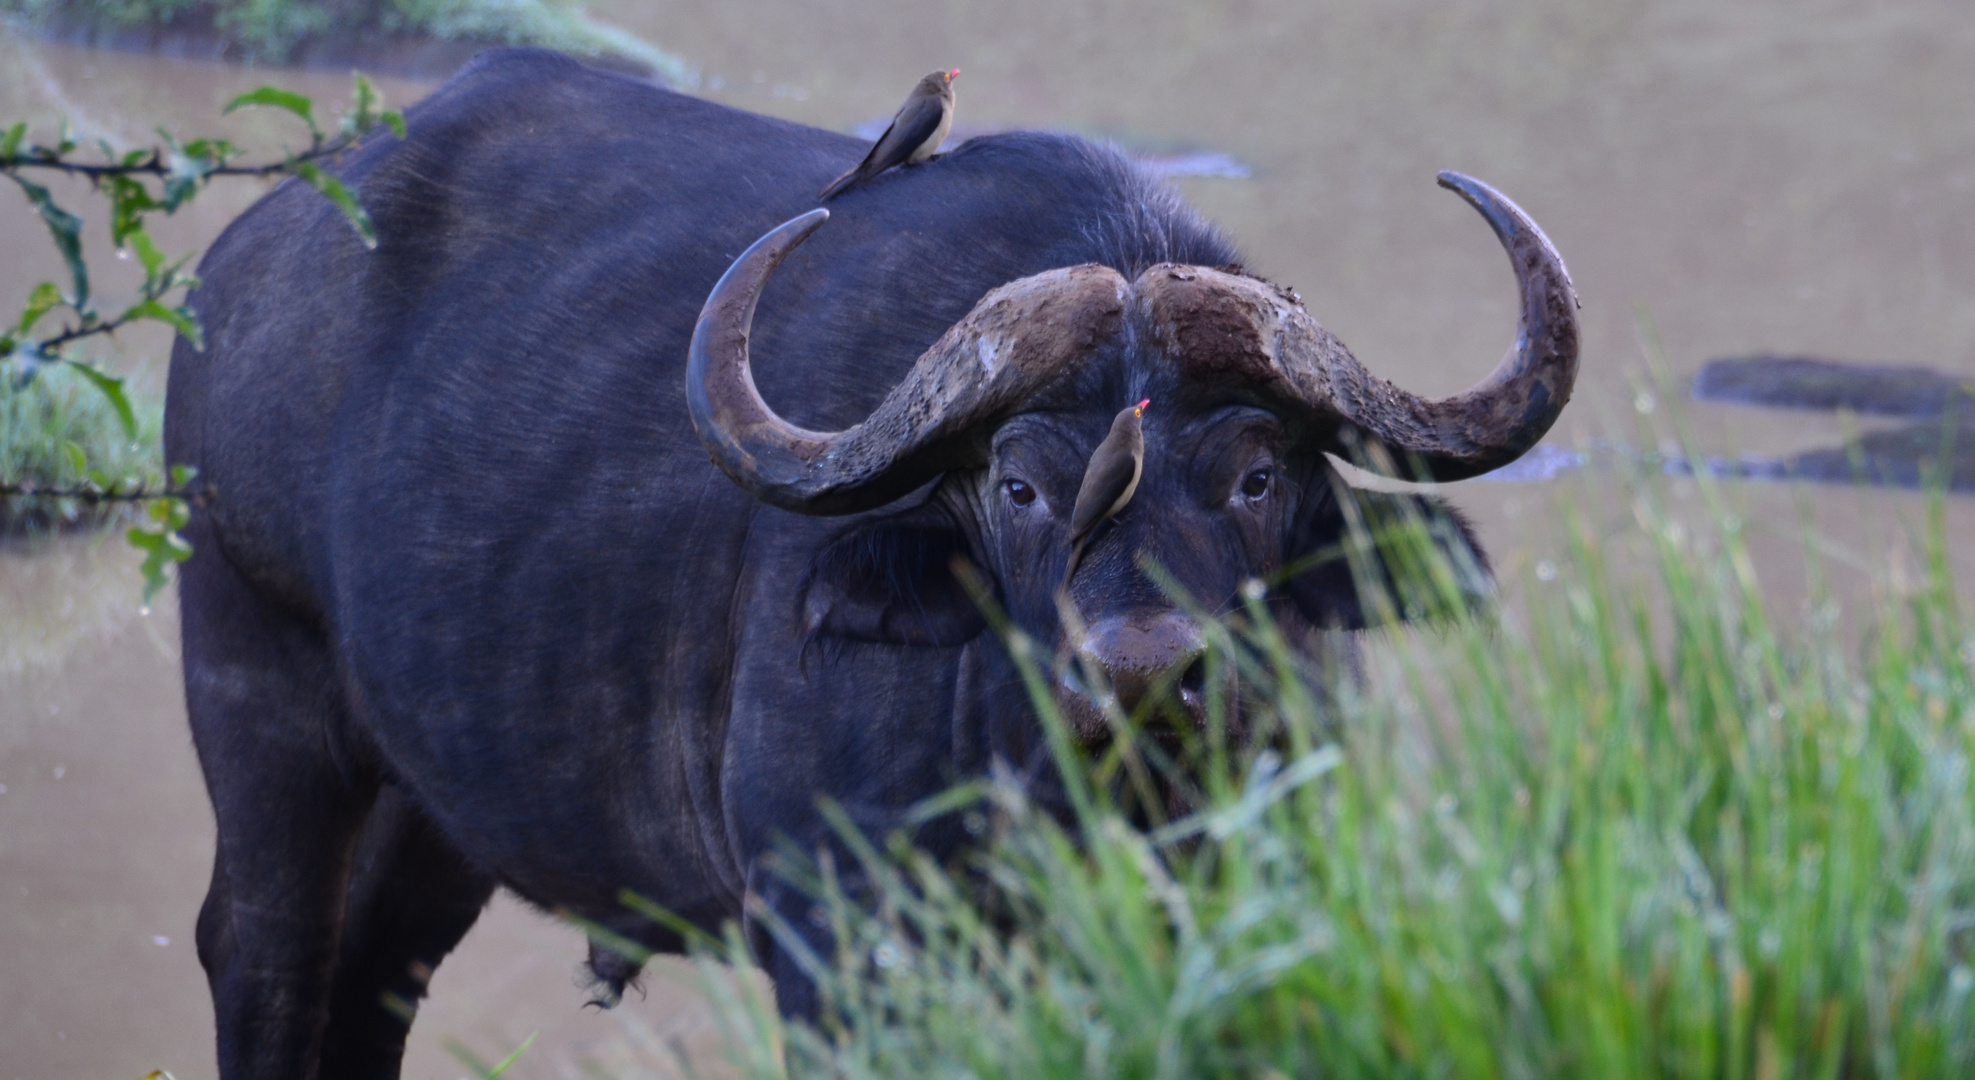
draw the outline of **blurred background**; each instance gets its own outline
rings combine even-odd
[[[921,74],[960,66],[956,135],[1024,126],[1079,131],[1148,157],[1245,251],[1250,270],[1298,289],[1310,310],[1376,372],[1427,395],[1459,391],[1488,372],[1515,335],[1515,286],[1491,233],[1433,178],[1444,167],[1486,179],[1534,215],[1565,257],[1581,295],[1584,348],[1578,394],[1532,468],[1444,489],[1480,525],[1513,606],[1569,532],[1629,514],[1600,461],[1632,458],[1684,433],[1701,454],[1776,459],[1896,428],[1905,420],[1689,400],[1692,378],[1710,359],[1770,354],[1929,367],[1953,380],[1975,379],[1975,13],[1961,0],[1093,0],[597,2],[585,11],[535,0],[80,4],[0,0],[0,128],[24,119],[45,142],[61,121],[121,148],[152,144],[158,126],[186,135],[224,134],[263,160],[300,138],[279,116],[218,113],[229,98],[268,82],[313,95],[321,112],[347,97],[352,67],[372,72],[391,106],[409,106],[487,42],[543,41],[738,107],[846,132],[878,128]],[[160,1067],[185,1080],[213,1075],[211,1010],[190,938],[210,863],[212,822],[184,726],[172,598],[144,606],[134,557],[114,534],[0,537],[0,1077],[137,1076]],[[449,1040],[496,1059],[534,1031],[542,1034],[510,1076],[581,1076],[582,1062],[624,1062],[642,1037],[710,1048],[715,1035],[680,967],[661,965],[618,1014],[580,1008],[578,934],[502,898],[442,970],[414,1033],[406,1076],[446,1080],[466,1074]],[[1895,588],[1925,496],[1893,486],[1729,482],[1721,490],[1750,524],[1764,582],[1786,602],[1803,592],[1802,524],[1811,523],[1843,593]],[[26,199],[0,190],[0,300],[12,310],[62,266]],[[153,231],[168,254],[203,248],[262,188],[223,182]],[[155,418],[169,339],[146,329],[98,352]],[[81,184],[54,184],[59,197],[91,217],[85,237],[102,294],[126,294],[139,276],[116,256]],[[1975,518],[1966,496],[1947,497],[1949,537],[1969,537]],[[1694,496],[1693,480],[1669,476],[1671,500]],[[1967,582],[1975,544],[1954,545]],[[1653,366],[1642,337],[1665,343]]]

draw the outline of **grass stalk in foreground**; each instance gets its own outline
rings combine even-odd
[[[1068,829],[1004,788],[975,810],[995,820],[993,845],[962,868],[942,866],[902,844],[854,846],[871,890],[861,903],[845,899],[826,863],[808,875],[841,945],[822,975],[831,1011],[819,1028],[781,1023],[757,984],[731,980],[739,937],[698,955],[739,1072],[750,1077],[1047,1077],[1940,1078],[1975,1075],[1975,802],[1968,776],[1975,731],[1974,640],[1954,598],[1938,496],[1924,548],[1925,580],[1875,614],[1860,651],[1829,620],[1798,629],[1764,605],[1736,518],[1716,507],[1710,536],[1676,524],[1639,482],[1633,533],[1606,542],[1583,530],[1553,579],[1530,585],[1526,620],[1467,619],[1370,649],[1364,677],[1334,697],[1312,692],[1258,606],[1229,622],[1218,662],[1238,667],[1276,737],[1232,756],[1194,817],[1145,829],[1098,787]],[[1366,521],[1368,531],[1431,560],[1419,523]],[[1636,546],[1647,571],[1628,579],[1614,569],[1613,544]]]

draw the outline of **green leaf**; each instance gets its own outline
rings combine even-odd
[[[156,525],[158,530],[169,533],[184,527],[189,521],[189,508],[183,499],[168,497],[152,501],[147,508],[146,514]]]
[[[86,363],[74,360],[66,360],[70,367],[77,371],[103,394],[117,414],[122,428],[127,438],[135,439],[139,433],[133,409],[124,390],[123,380],[103,372]]]
[[[352,191],[337,178],[310,161],[296,160],[290,165],[291,170],[327,197],[340,208],[367,248],[375,248],[377,244],[373,222]]]
[[[74,290],[68,302],[80,312],[87,312],[89,299],[89,279],[81,248],[82,219],[56,205],[46,188],[13,176],[50,229],[54,242],[68,266],[74,283]]]
[[[156,206],[169,214],[192,198],[214,168],[223,163],[232,148],[226,143],[198,139],[182,148],[168,129],[160,127],[156,130],[166,148],[164,159],[167,166],[161,201]]]
[[[173,488],[184,489],[197,477],[199,471],[196,466],[184,464],[171,465],[169,471],[170,483]]]
[[[126,321],[157,321],[169,325],[187,340],[196,351],[204,351],[202,329],[190,307],[168,307],[156,300],[145,300],[125,311],[120,318]]]
[[[144,597],[146,604],[170,582],[170,568],[191,558],[194,549],[177,532],[190,517],[182,499],[166,498],[152,503],[151,516],[155,519],[160,516],[159,509],[165,506],[164,519],[157,527],[133,526],[127,533],[129,543],[146,554],[141,570],[146,581]],[[158,527],[164,527],[165,531],[157,531]]]
[[[11,159],[17,155],[21,143],[27,131],[27,125],[26,121],[19,121],[7,130],[4,136],[0,136],[0,159]]]
[[[43,316],[62,302],[60,291],[52,282],[42,282],[32,291],[16,329],[17,335],[25,337]]]
[[[245,106],[263,106],[283,109],[293,113],[305,121],[314,137],[320,139],[321,132],[312,116],[312,100],[304,95],[272,86],[263,86],[255,90],[238,96],[228,103],[223,110],[223,114]]]
[[[128,236],[129,246],[136,254],[146,273],[147,286],[158,282],[165,257],[157,248],[145,230],[139,228]]]
[[[215,164],[223,164],[237,154],[238,150],[229,142],[223,139],[199,138],[185,144],[181,151],[186,156]]]
[[[405,139],[407,134],[406,124],[401,111],[395,110],[390,110],[381,114],[380,120],[390,127],[396,137],[401,140]]]
[[[371,81],[362,72],[353,72],[354,85],[352,110],[344,115],[342,127],[344,133],[353,136],[360,136],[376,123],[376,109],[380,99]]]
[[[113,245],[124,247],[128,236],[141,229],[144,212],[159,207],[142,183],[130,177],[114,176],[102,178],[99,187],[109,196],[112,205],[111,228]]]
[[[81,446],[72,440],[62,439],[59,445],[61,451],[68,462],[73,472],[79,475],[85,473],[88,468],[87,455]]]

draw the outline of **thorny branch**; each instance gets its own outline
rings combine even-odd
[[[70,158],[82,144],[64,124],[54,146],[28,142],[26,121],[0,129],[0,174],[15,182],[45,225],[69,273],[67,289],[45,281],[33,289],[18,318],[0,322],[0,378],[22,391],[50,366],[65,365],[94,385],[113,406],[127,438],[137,438],[137,420],[120,379],[64,351],[73,344],[144,320],[167,324],[195,350],[205,347],[197,314],[180,293],[199,283],[182,269],[192,256],[168,262],[145,229],[145,216],[158,211],[168,216],[190,201],[216,177],[298,177],[336,205],[367,248],[377,245],[373,225],[359,198],[327,166],[383,126],[401,140],[407,133],[401,113],[384,109],[371,81],[358,73],[352,102],[333,135],[317,123],[309,97],[268,85],[234,98],[222,112],[245,107],[268,107],[290,112],[307,127],[306,149],[285,151],[278,161],[236,164],[243,150],[224,139],[178,140],[160,128],[160,145],[121,152],[104,140],[95,141],[104,161],[84,162]],[[191,549],[180,534],[193,507],[207,505],[215,494],[211,485],[191,486],[192,468],[171,466],[166,484],[125,486],[90,467],[77,443],[61,443],[86,485],[39,484],[30,478],[0,482],[0,505],[16,499],[70,500],[87,505],[143,505],[147,521],[129,531],[130,542],[147,553],[144,569],[147,597],[165,584],[169,567],[190,557]],[[108,318],[98,311],[83,250],[81,217],[59,205],[54,192],[24,176],[33,169],[86,178],[96,194],[108,199],[110,240],[121,252],[137,256],[146,276],[135,303]],[[36,324],[66,309],[72,317],[58,331],[37,337]]]
[[[174,169],[166,160],[161,150],[153,148],[145,159],[134,164],[111,163],[89,164],[65,160],[52,148],[33,145],[16,154],[0,158],[0,171],[24,167],[50,169],[94,179],[109,177],[142,175],[166,178],[174,175]],[[263,178],[291,171],[293,162],[336,156],[355,142],[348,137],[341,137],[322,146],[295,155],[290,159],[258,165],[219,165],[201,171],[203,176],[256,177]]]
[[[140,487],[127,490],[109,490],[93,487],[43,487],[30,483],[0,483],[0,499],[21,498],[70,499],[92,505],[112,503],[146,503],[159,499],[180,499],[193,506],[203,508],[210,505],[217,497],[217,486],[208,483],[195,486],[154,488]]]

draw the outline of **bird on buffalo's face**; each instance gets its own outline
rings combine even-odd
[[[1108,434],[1095,450],[1086,468],[1071,517],[1071,549],[1062,586],[1067,589],[1089,541],[1100,524],[1119,513],[1132,499],[1142,474],[1145,448],[1141,421],[1144,411],[1151,402],[1147,399],[1118,412]]]
[[[818,200],[826,201],[848,188],[871,178],[894,165],[919,163],[931,157],[943,142],[951,127],[955,97],[952,82],[960,72],[958,68],[947,71],[936,71],[923,78],[908,96],[888,127],[862,161],[822,190]]]

